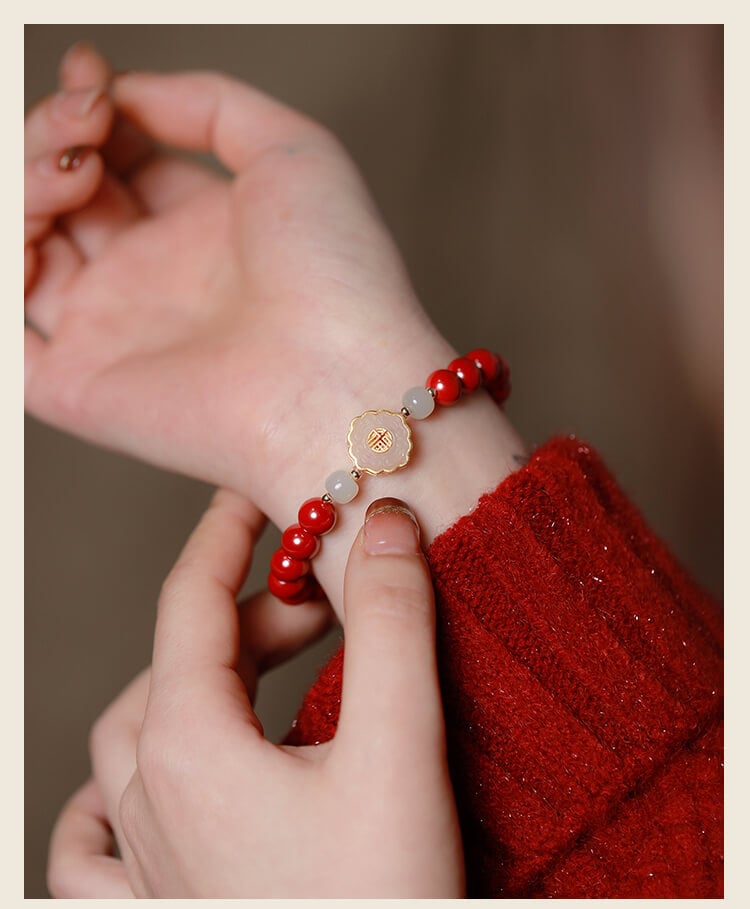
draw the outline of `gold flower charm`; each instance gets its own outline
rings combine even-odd
[[[347,438],[349,455],[357,470],[373,475],[392,472],[407,465],[412,448],[411,431],[402,414],[384,410],[366,412],[352,420]]]

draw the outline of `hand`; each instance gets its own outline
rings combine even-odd
[[[463,897],[463,863],[459,829],[448,770],[435,653],[435,617],[431,582],[414,522],[394,500],[378,500],[352,549],[346,571],[345,656],[341,716],[335,740],[315,747],[275,746],[265,739],[248,691],[271,650],[280,651],[265,622],[265,640],[252,638],[264,626],[247,610],[245,635],[240,633],[235,596],[243,581],[260,520],[256,509],[229,493],[218,493],[166,582],[160,599],[151,673],[141,674],[98,721],[91,739],[93,778],[70,802],[57,823],[50,855],[50,889],[55,896],[239,897]],[[303,621],[309,610],[277,608],[285,621]],[[286,634],[286,650],[316,628],[309,626]],[[112,828],[120,846],[122,862],[112,856]],[[252,651],[241,649],[241,640],[254,644]]]
[[[397,253],[352,162],[335,138],[319,125],[236,80],[210,73],[112,75],[106,62],[88,46],[78,45],[62,60],[61,83],[66,95],[43,100],[26,120],[26,406],[38,418],[91,441],[245,494],[279,525],[289,524],[303,499],[322,493],[326,474],[346,463],[345,438],[350,419],[370,407],[400,407],[400,394],[456,355],[419,307]],[[380,494],[407,495],[419,514],[427,543],[514,468],[512,454],[524,451],[522,443],[486,394],[479,392],[450,415],[451,432],[434,416],[421,431],[421,465],[405,485],[399,475],[378,479]],[[316,562],[316,573],[340,615],[344,562],[366,503],[355,501]],[[233,173],[230,180],[173,152],[156,152],[154,142],[215,155]],[[62,148],[86,146],[78,167],[63,173],[54,166]]]
[[[353,164],[335,138],[317,124],[237,81],[212,73],[111,75],[106,62],[87,45],[76,46],[63,62],[60,81],[67,96],[45,99],[26,121],[27,302],[27,407],[41,419],[88,439],[213,482],[232,480],[258,500],[264,487],[283,483],[301,452],[315,448],[323,412],[333,413],[373,378],[365,362],[391,352],[407,361],[414,343],[436,346],[442,359],[448,349],[417,304],[396,253]],[[174,154],[156,153],[152,140],[213,154],[233,173],[230,180]],[[55,158],[69,145],[88,147],[80,166],[64,173],[55,167]],[[114,110],[140,128],[112,131]],[[274,470],[247,472],[250,451]]]

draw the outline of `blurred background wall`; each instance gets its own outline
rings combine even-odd
[[[215,68],[241,77],[325,123],[341,137],[362,169],[405,258],[420,297],[440,329],[461,350],[483,343],[504,352],[515,376],[508,414],[532,445],[557,432],[576,432],[596,445],[635,502],[694,575],[719,596],[722,590],[722,217],[722,31],[720,27],[370,26],[105,26],[27,26],[25,49],[26,106],[54,89],[60,55],[82,37],[98,45],[119,69]],[[88,774],[86,739],[91,722],[149,659],[156,600],[161,582],[210,496],[208,487],[96,450],[28,419],[26,427],[26,742],[26,897],[44,897],[46,853],[51,826],[63,802]],[[338,641],[336,633],[262,682],[258,709],[271,736],[282,736],[304,690]],[[277,533],[266,538],[248,587],[259,588]]]

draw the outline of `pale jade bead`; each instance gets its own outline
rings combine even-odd
[[[413,387],[405,392],[402,399],[403,406],[407,408],[410,415],[419,420],[424,419],[433,412],[435,405],[434,399],[427,388],[421,387]]]
[[[325,486],[328,493],[334,501],[340,504],[345,504],[351,501],[357,494],[359,490],[358,484],[349,471],[343,470],[338,470],[331,473],[325,482]]]

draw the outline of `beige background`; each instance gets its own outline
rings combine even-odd
[[[102,26],[35,26],[26,28],[26,105],[53,89],[59,55],[80,37],[93,40],[119,68],[216,68],[242,77],[321,120],[341,137],[360,165],[403,253],[424,305],[456,347],[497,346],[511,363],[515,387],[507,411],[529,441],[536,444],[558,431],[575,431],[596,445],[633,499],[696,577],[720,596],[722,584],[722,30],[704,27]],[[63,801],[87,774],[86,734],[95,717],[149,658],[155,603],[161,581],[209,497],[209,488],[91,448],[28,419],[26,429],[26,827],[26,897],[45,896],[44,868],[50,828]],[[263,682],[259,710],[272,736],[282,736],[304,689],[337,641],[334,635]],[[266,539],[248,586],[260,586],[275,537]]]

